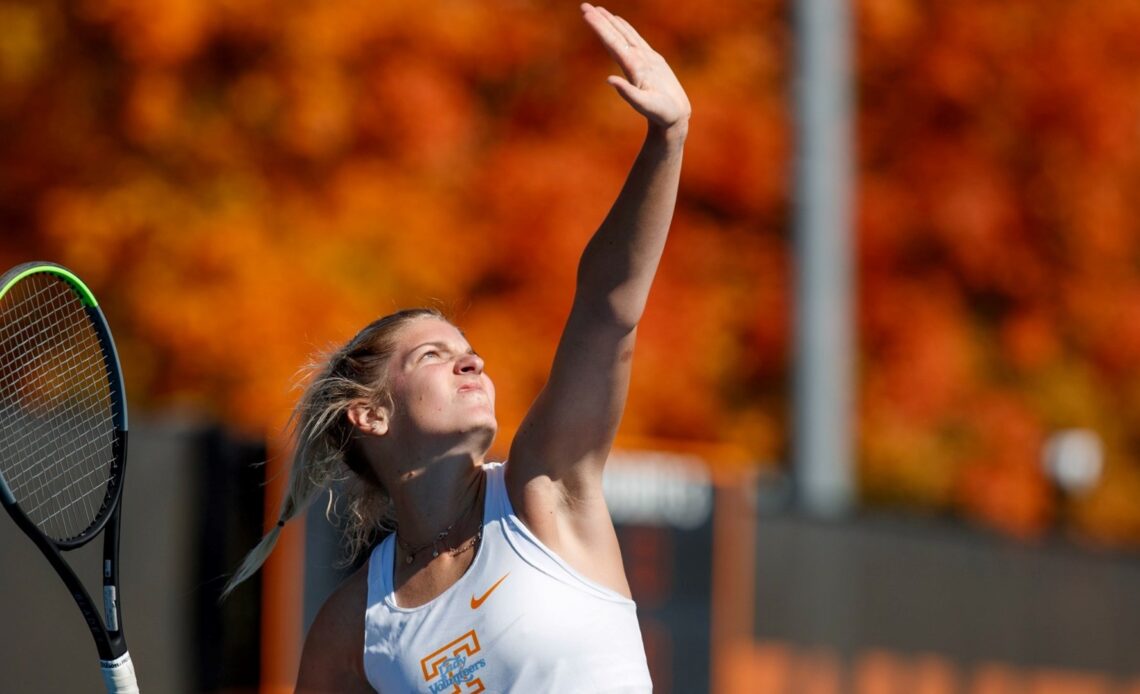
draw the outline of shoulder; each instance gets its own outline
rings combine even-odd
[[[365,679],[363,664],[364,638],[364,619],[368,588],[368,564],[366,563],[339,586],[321,607],[305,639],[297,685],[297,694],[315,694],[319,692],[374,692]]]

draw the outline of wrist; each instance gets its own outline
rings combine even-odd
[[[649,127],[648,137],[670,145],[682,146],[687,138],[688,128],[689,123],[688,118],[684,118],[668,125],[664,125],[650,122]]]

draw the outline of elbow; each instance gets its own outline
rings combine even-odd
[[[575,304],[600,323],[631,330],[637,326],[645,309],[652,277],[647,281],[642,281],[624,268],[591,265],[583,261],[578,267]]]
[[[574,311],[596,325],[605,326],[623,334],[635,330],[644,312],[645,300],[638,301],[626,295],[628,291],[621,287],[616,287],[607,292],[589,293],[579,290],[575,299]]]

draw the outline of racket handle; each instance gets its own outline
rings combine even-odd
[[[131,658],[129,652],[111,661],[100,660],[101,669],[108,694],[139,694],[139,691]]]

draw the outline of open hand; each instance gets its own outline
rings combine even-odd
[[[583,18],[593,29],[624,73],[624,77],[611,75],[607,80],[632,107],[647,118],[651,124],[668,131],[686,133],[691,109],[689,100],[672,70],[662,56],[655,52],[628,22],[603,8],[582,3]]]

